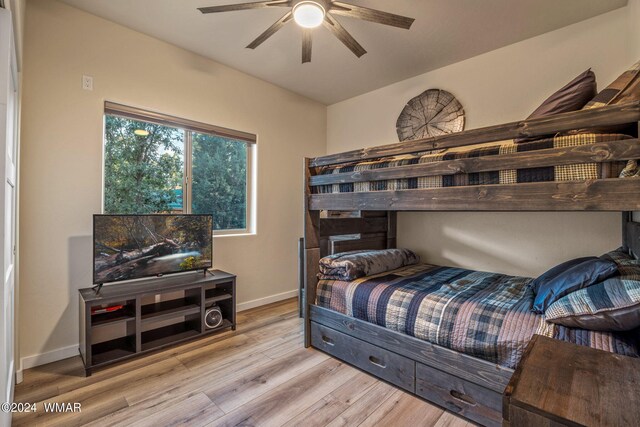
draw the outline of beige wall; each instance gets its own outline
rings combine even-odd
[[[637,21],[631,25],[628,7],[418,76],[328,107],[327,149],[329,153],[396,142],[395,122],[406,102],[414,96],[429,88],[440,88],[452,92],[465,107],[468,129],[523,119],[546,97],[579,73],[590,67],[596,72],[600,88],[604,87],[636,60],[631,43],[639,37]],[[525,275],[536,275],[558,262],[571,257],[589,254],[599,254],[620,244],[620,215],[615,213],[406,213],[399,216],[399,244],[417,250],[428,262]]]
[[[639,26],[640,18],[640,0],[629,0],[628,6],[629,12],[629,31],[632,36],[636,35],[630,39],[631,47],[631,52],[634,58],[640,59],[640,30]]]
[[[301,231],[302,157],[323,154],[326,141],[326,107],[292,93],[186,51],[51,0],[29,0],[27,8],[24,68],[24,98],[22,146],[21,253],[21,308],[20,328],[22,357],[64,349],[56,354],[73,353],[78,340],[77,317],[77,289],[91,285],[91,239],[92,215],[101,211],[103,103],[105,99],[257,134],[258,141],[257,236],[215,238],[214,267],[238,273],[238,298],[240,303],[297,290],[297,239]],[[94,92],[81,90],[82,74],[94,76]]]

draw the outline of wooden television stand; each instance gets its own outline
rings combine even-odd
[[[79,289],[80,354],[84,362],[86,375],[90,376],[93,369],[104,366],[181,342],[236,327],[236,276],[219,270],[212,270],[205,274],[201,271],[197,272],[105,286],[97,292],[92,288]],[[215,328],[207,328],[204,321],[205,311],[212,305],[218,306],[222,312],[223,322]],[[121,305],[121,309],[92,315],[93,310]]]

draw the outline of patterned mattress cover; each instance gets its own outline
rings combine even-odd
[[[638,357],[638,331],[623,333],[611,333],[572,329],[546,322],[543,316],[530,311],[533,301],[533,292],[527,285],[533,279],[500,274],[422,264],[418,264],[379,274],[360,278],[352,281],[320,280],[317,289],[317,305],[402,333],[510,368],[515,368],[533,334],[538,334],[619,354]]]
[[[510,170],[494,171],[475,173],[423,177],[326,185],[314,187],[314,193],[335,193],[434,188],[473,185],[506,184],[553,181],[567,181],[618,177],[626,162],[605,162]],[[479,145],[426,152],[347,164],[322,167],[320,175],[334,174],[441,161],[497,155],[554,148],[570,147],[632,138],[630,136],[619,134],[603,134],[588,133],[574,135],[553,137],[526,143],[515,144],[512,140]]]

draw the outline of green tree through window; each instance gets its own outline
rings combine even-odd
[[[192,212],[201,214],[214,213],[214,230],[241,229],[246,229],[247,183],[247,144],[243,142],[206,134],[193,133],[192,200]]]
[[[106,116],[105,131],[106,140],[105,149],[105,186],[104,209],[105,213],[129,214],[142,213],[162,213],[171,211],[170,205],[177,202],[177,188],[182,188],[184,163],[182,154],[183,148],[184,132],[174,128],[112,116]]]
[[[247,196],[249,147],[246,142],[209,134],[187,131],[173,127],[155,124],[112,115],[105,115],[105,147],[104,212],[111,214],[183,213],[213,214],[213,230],[247,230]],[[184,162],[185,157],[192,162]]]

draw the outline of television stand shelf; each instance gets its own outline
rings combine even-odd
[[[236,327],[236,276],[219,270],[212,270],[205,274],[199,272],[104,286],[98,293],[92,288],[79,289],[80,329],[80,354],[84,362],[86,375],[90,376],[93,369],[114,363],[171,345]],[[222,313],[222,323],[214,328],[208,328],[204,321],[206,310],[216,305]]]

